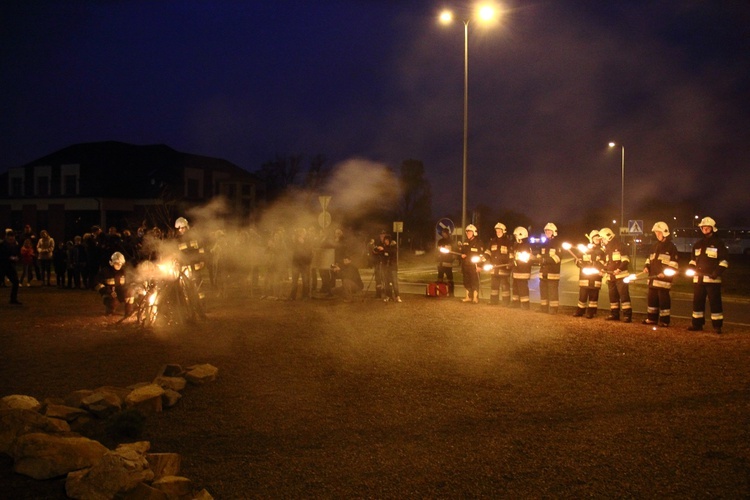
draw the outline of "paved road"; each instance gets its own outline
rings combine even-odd
[[[578,296],[578,271],[571,259],[563,262],[562,277],[560,292],[560,299],[563,306],[573,307],[577,304]],[[723,297],[725,323],[750,326],[750,299]],[[692,310],[692,294],[688,293],[672,292],[672,316],[680,318],[690,318]],[[424,294],[425,283],[409,281],[409,273],[414,272],[424,274],[425,269],[415,269],[400,272],[400,286],[402,293],[417,294]],[[647,287],[640,285],[632,285],[630,289],[631,293],[631,301],[635,312],[645,313]],[[537,275],[533,275],[530,284],[532,303],[538,303],[539,299]],[[609,310],[608,292],[606,284],[600,294],[599,310]],[[489,279],[483,275],[481,293],[481,297],[487,298],[490,294]],[[372,272],[368,269],[362,272],[366,285]],[[457,293],[463,293],[463,289],[458,281],[456,287]],[[373,283],[371,290],[375,289]]]

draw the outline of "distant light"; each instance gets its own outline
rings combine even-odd
[[[616,145],[616,143],[614,142],[610,142],[608,143],[609,147],[615,147]]]
[[[497,10],[491,5],[484,4],[479,6],[478,9],[477,14],[480,21],[485,22],[492,21],[496,19]]]
[[[444,10],[439,14],[439,19],[440,23],[444,24],[448,24],[452,23],[454,19],[454,15],[452,11],[448,10]]]

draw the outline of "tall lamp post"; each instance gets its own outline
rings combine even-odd
[[[620,144],[621,148],[621,212],[620,227],[623,227],[624,221],[624,215],[625,181],[625,150],[624,145]],[[617,146],[616,142],[609,142],[608,146],[611,148]]]
[[[468,29],[471,18],[467,17],[463,19],[464,29],[464,85],[463,132],[463,153],[462,166],[463,170],[462,179],[462,231],[464,231],[467,224],[467,182],[468,160]],[[479,21],[486,22],[495,20],[496,16],[496,9],[492,6],[487,4],[478,6],[476,12],[476,16]],[[455,16],[452,10],[443,10],[440,14],[439,19],[441,23],[445,25],[450,24],[454,21]]]

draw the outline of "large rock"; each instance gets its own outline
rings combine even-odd
[[[70,472],[90,467],[98,463],[108,450],[99,442],[81,436],[67,436],[38,433],[32,433],[19,436],[11,447],[10,454],[14,461],[13,470],[18,473],[26,475],[36,479],[47,479],[61,476]]]
[[[106,452],[98,463],[86,470],[73,472],[66,478],[66,493],[70,498],[87,499],[110,499],[137,488],[140,483],[152,481],[154,475],[146,458],[146,452],[150,446],[148,442],[135,443],[119,445],[115,450]]]
[[[49,404],[44,408],[44,413],[47,417],[64,420],[74,428],[79,428],[92,420],[92,415],[85,410],[80,408],[73,407],[62,405]]]
[[[123,400],[116,394],[109,392],[100,392],[96,391],[81,400],[81,407],[91,413],[100,418],[105,418],[121,410],[123,405]]]
[[[148,384],[136,388],[130,392],[126,398],[126,406],[144,411],[145,413],[158,412],[162,412],[162,397],[165,392],[163,388],[156,384]]]
[[[191,481],[187,478],[179,476],[165,476],[152,482],[152,487],[165,493],[168,498],[182,499],[183,498],[192,498],[192,494],[193,486]]]
[[[158,479],[165,476],[175,476],[180,473],[181,463],[181,456],[176,453],[150,453],[146,455],[151,469],[154,473],[154,478]]]
[[[187,383],[186,379],[182,377],[175,377],[159,376],[155,378],[153,383],[156,384],[165,389],[170,389],[178,392],[183,390],[186,387]]]
[[[0,411],[0,453],[4,453],[8,454],[13,444],[19,436],[31,433],[55,433],[61,430],[70,430],[68,426],[66,429],[55,421],[44,416],[35,411],[23,409],[6,409]]]
[[[218,373],[218,368],[209,364],[202,364],[189,367],[185,377],[188,381],[194,384],[199,385],[216,380]]]
[[[2,400],[9,408],[14,409],[24,409],[28,410],[37,411],[42,407],[41,403],[35,398],[31,396],[23,395],[10,395],[2,397]]]

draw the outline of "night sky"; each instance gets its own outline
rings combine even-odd
[[[436,20],[441,7],[464,2],[410,0],[124,1],[8,1],[0,6],[0,171],[26,163],[74,143],[111,140],[140,144],[166,144],[181,151],[226,159],[252,172],[277,155],[325,155],[331,165],[356,157],[398,167],[404,159],[423,160],[433,189],[435,217],[461,213],[464,25],[442,26]],[[620,151],[606,147],[610,140],[625,145],[626,219],[641,218],[646,209],[663,211],[663,219],[688,224],[693,215],[712,215],[721,224],[750,224],[750,42],[750,1],[523,1],[505,2],[501,23],[487,30],[474,21],[469,28],[469,208],[481,203],[496,209],[523,212],[539,223],[580,219],[587,213],[601,213],[603,219],[620,218]]]

